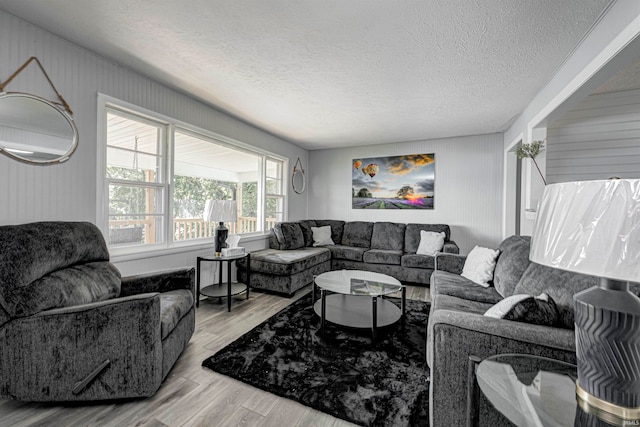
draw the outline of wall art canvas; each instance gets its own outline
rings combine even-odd
[[[387,157],[352,159],[352,208],[357,209],[434,209],[435,153],[429,154],[417,154]]]

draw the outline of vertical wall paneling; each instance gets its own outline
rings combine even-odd
[[[476,245],[494,247],[502,240],[503,142],[502,134],[482,135],[347,148],[315,151],[310,152],[309,207],[310,218],[373,221],[383,221],[450,224],[453,238],[459,245],[462,253],[467,253]],[[435,208],[431,210],[368,210],[351,208],[351,160],[361,157],[378,157],[417,153],[435,153],[436,158],[435,175]]]
[[[0,80],[4,80],[30,57],[35,55],[40,59],[55,85],[74,111],[74,118],[79,131],[79,145],[73,156],[63,164],[43,167],[23,164],[0,154],[0,178],[3,184],[0,194],[0,225],[46,220],[78,220],[95,222],[98,204],[96,190],[98,184],[96,171],[97,153],[97,94],[102,93],[257,147],[293,160],[300,156],[304,164],[308,164],[308,152],[303,149],[240,121],[185,94],[165,86],[4,12],[0,11]],[[170,256],[119,263],[129,274],[195,264],[195,253],[188,252],[183,256]],[[54,95],[38,69],[32,65],[7,87],[6,91],[24,91],[53,100]],[[300,195],[290,192],[288,200],[290,218],[297,219],[307,217],[307,194]]]
[[[549,126],[547,133],[548,146],[546,168],[549,183],[585,180],[607,179],[612,176],[618,176],[624,178],[640,178],[640,89],[591,95],[571,111]]]

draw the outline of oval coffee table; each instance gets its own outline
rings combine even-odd
[[[314,311],[321,317],[320,333],[324,333],[325,321],[352,328],[371,328],[373,340],[375,341],[378,328],[392,325],[405,317],[406,288],[397,279],[384,274],[358,270],[337,270],[320,274],[314,278],[313,301]],[[401,307],[381,297],[401,291]],[[316,288],[320,289],[320,299],[316,301]]]

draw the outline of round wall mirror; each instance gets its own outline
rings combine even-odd
[[[65,162],[77,147],[78,139],[78,132],[72,117],[53,103],[37,96],[23,93],[0,93],[0,152],[14,159],[33,164],[47,164]]]
[[[293,190],[297,194],[301,194],[305,191],[306,181],[304,170],[301,163],[300,158],[298,158],[296,163],[293,169],[291,180]]]
[[[305,178],[304,174],[300,171],[294,171],[292,175],[292,184],[294,192],[298,194],[302,194],[304,192],[306,183],[305,182]]]

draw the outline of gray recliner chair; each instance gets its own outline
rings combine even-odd
[[[119,271],[109,260],[109,253],[102,234],[93,224],[79,222],[41,222],[28,224],[0,227],[0,396],[27,401],[87,401],[150,396],[155,393],[188,343],[195,327],[194,272],[192,268],[121,279]]]

